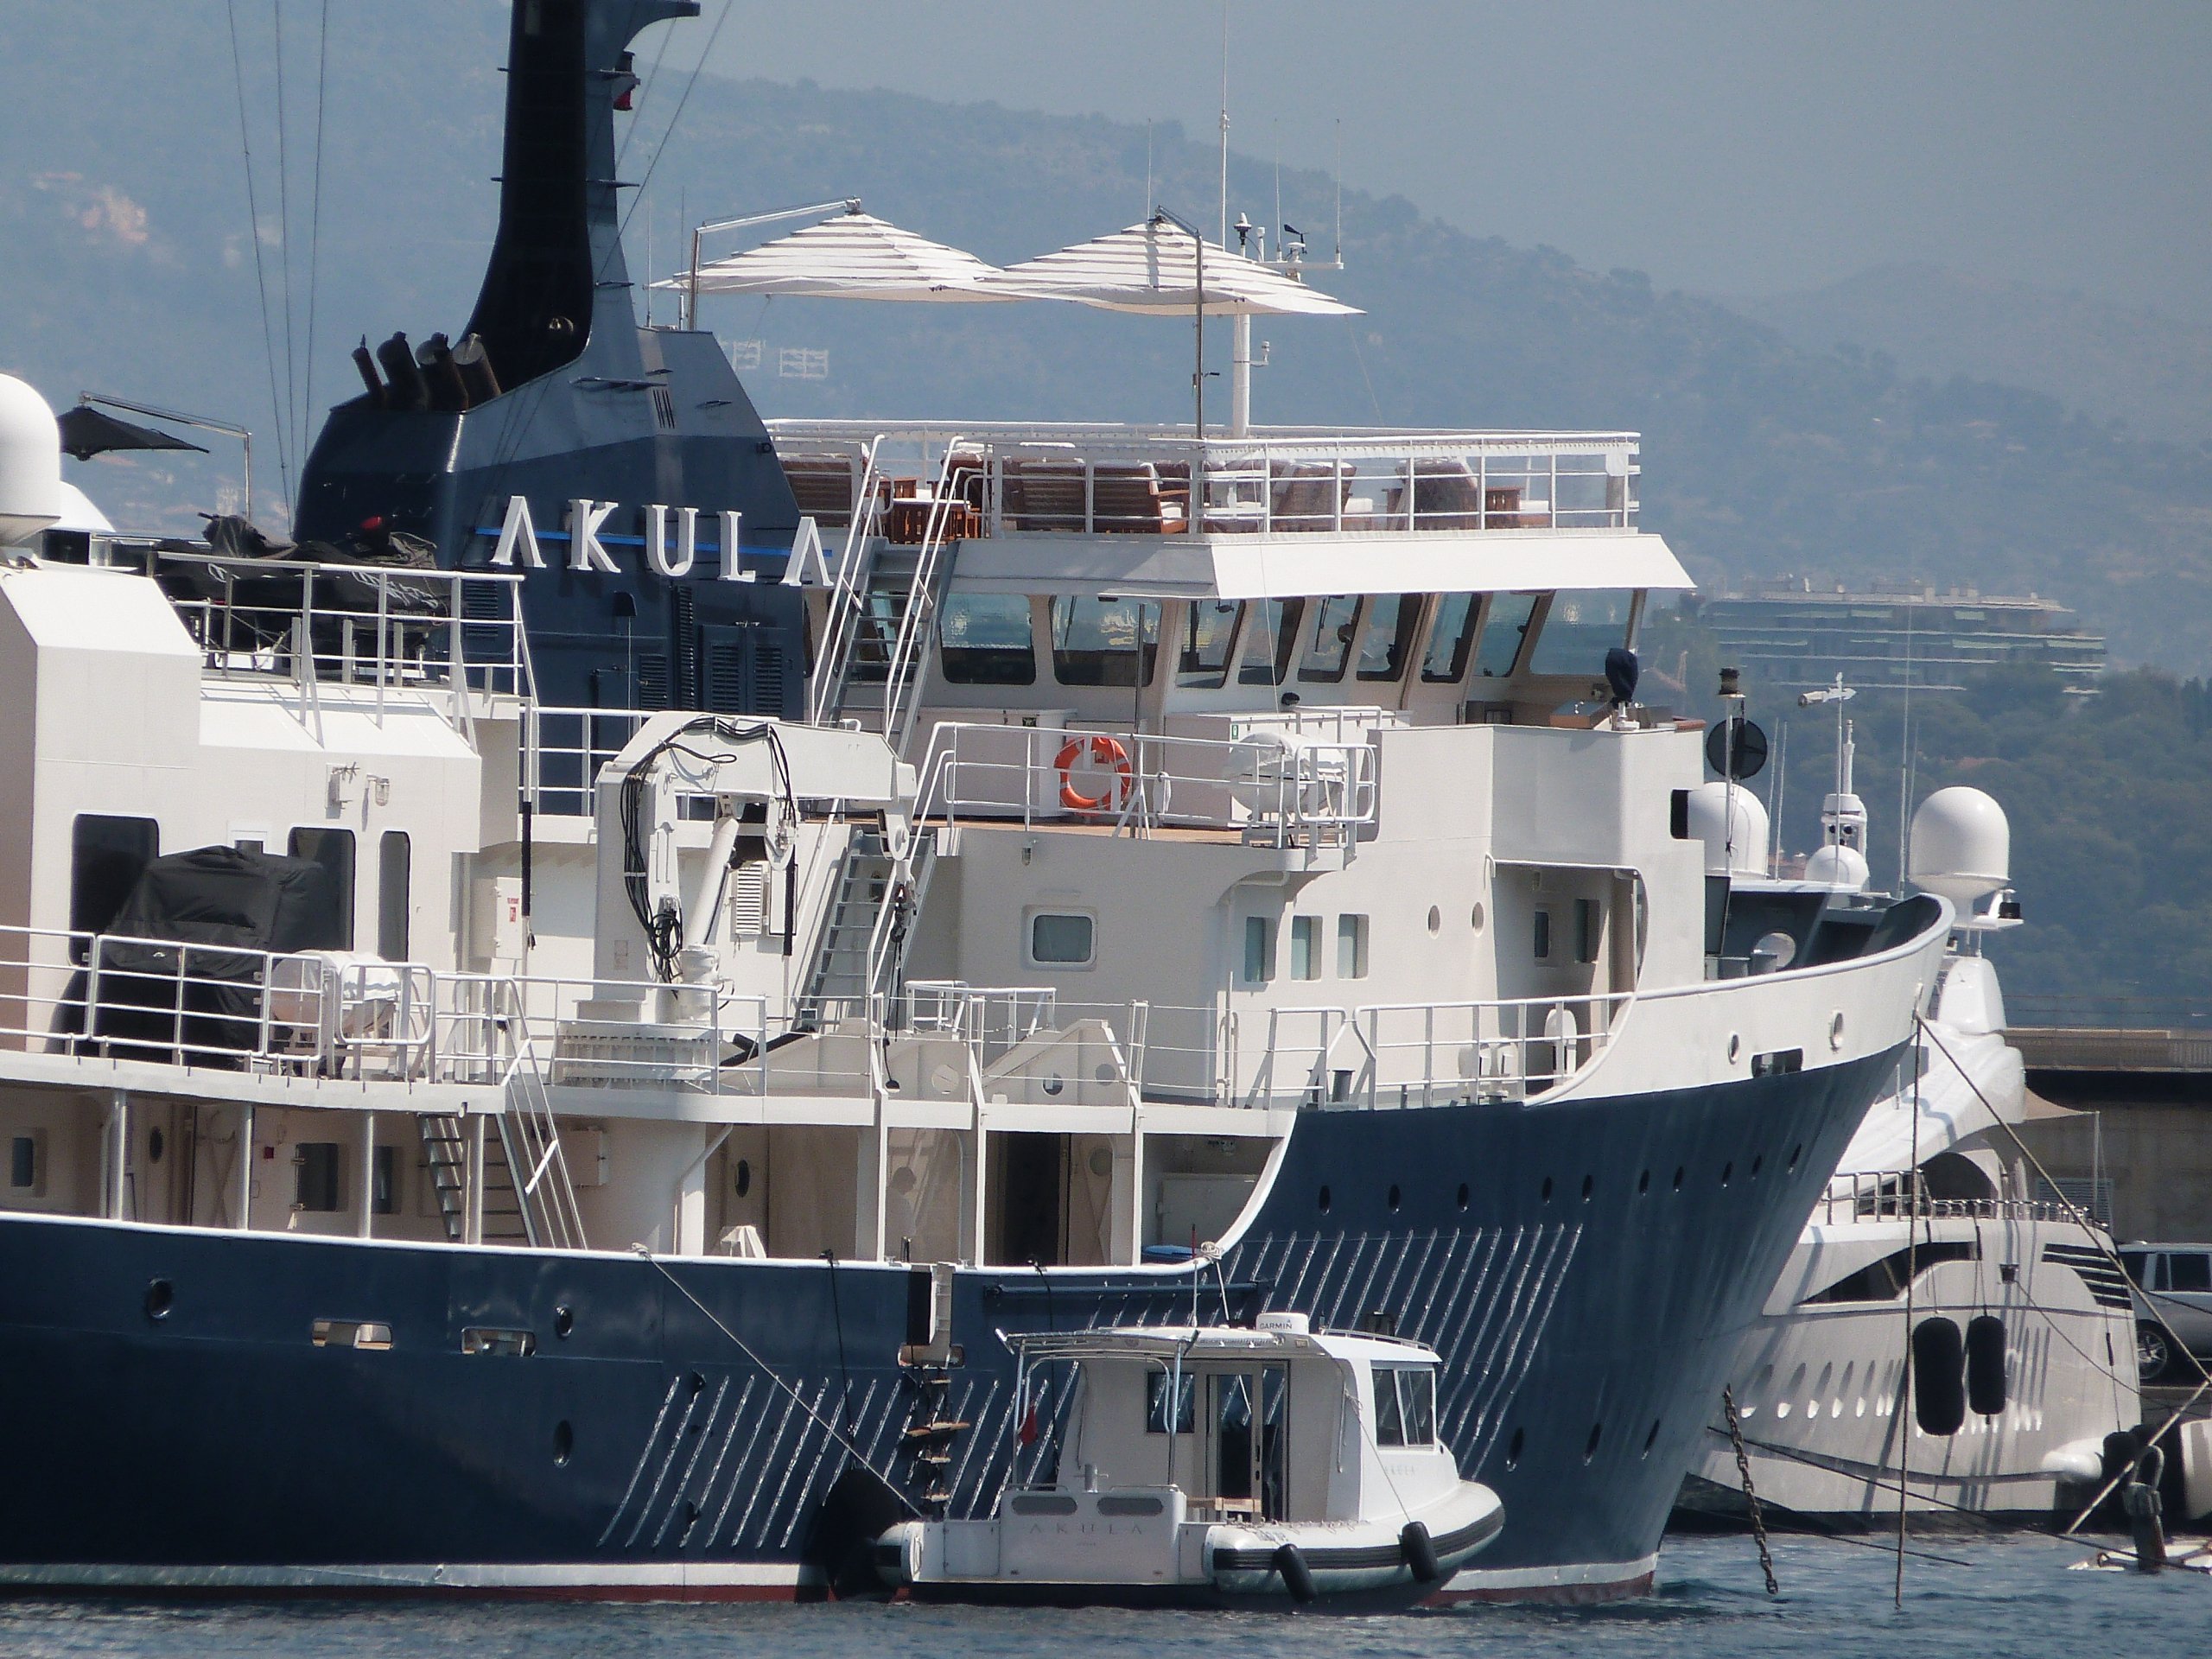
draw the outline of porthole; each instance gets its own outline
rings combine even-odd
[[[1732,1176],[1733,1166],[1732,1161],[1725,1164],[1720,1175],[1720,1185],[1725,1187],[1730,1185]]]
[[[1649,1431],[1642,1449],[1642,1456],[1648,1457],[1654,1447],[1661,1426],[1661,1421],[1655,1419]]]
[[[1586,1174],[1581,1184],[1580,1193],[1581,1198],[1586,1204],[1591,1201],[1594,1186],[1594,1180],[1592,1175]]]
[[[569,1462],[574,1448],[574,1431],[569,1421],[563,1420],[556,1423],[552,1438],[553,1459],[556,1466],[564,1466]]]
[[[752,1173],[748,1160],[740,1159],[736,1166],[734,1179],[734,1194],[741,1199],[748,1195],[752,1183]]]
[[[1726,1043],[1726,1059],[1731,1065],[1735,1064],[1739,1056],[1741,1045],[1740,1037],[1738,1033],[1731,1033]]]
[[[1324,1185],[1319,1189],[1318,1198],[1318,1207],[1319,1211],[1325,1214],[1331,1211],[1332,1199],[1331,1189],[1327,1185]]]
[[[1433,936],[1440,931],[1441,919],[1441,912],[1439,907],[1433,906],[1428,910],[1427,920],[1427,930]]]
[[[174,1304],[174,1288],[171,1281],[164,1278],[156,1278],[149,1282],[145,1291],[143,1304],[146,1317],[150,1320],[157,1322],[166,1319]]]
[[[1678,1166],[1673,1174],[1673,1190],[1677,1193],[1681,1192],[1685,1179],[1685,1170],[1683,1166]]]
[[[1504,1466],[1509,1471],[1516,1469],[1521,1460],[1525,1443],[1525,1431],[1516,1427],[1510,1439],[1504,1460]]]
[[[1467,1184],[1462,1182],[1458,1187],[1456,1196],[1457,1207],[1464,1212],[1470,1207],[1470,1189]]]
[[[1472,906],[1471,912],[1471,927],[1473,931],[1479,934],[1484,927],[1486,918],[1484,906],[1478,902]]]
[[[1832,1016],[1829,1029],[1829,1041],[1832,1050],[1840,1050],[1845,1043],[1846,1019],[1843,1012],[1838,1009]]]
[[[1639,1196],[1647,1196],[1650,1182],[1650,1171],[1647,1168],[1640,1173],[1637,1190]]]
[[[1584,1457],[1586,1464],[1592,1460],[1601,1441],[1603,1428],[1602,1421],[1594,1422],[1586,1439]]]
[[[1387,1194],[1387,1204],[1389,1210],[1395,1213],[1401,1206],[1402,1198],[1401,1188],[1394,1183],[1389,1189]]]
[[[565,1305],[556,1306],[554,1319],[554,1330],[557,1338],[566,1339],[572,1334],[575,1324],[575,1317],[572,1308]]]
[[[1552,1177],[1547,1176],[1542,1181],[1540,1196],[1541,1201],[1548,1204],[1553,1196],[1554,1182]]]

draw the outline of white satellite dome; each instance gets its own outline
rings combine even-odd
[[[1870,879],[1870,867],[1865,855],[1855,848],[1840,844],[1825,844],[1808,856],[1803,878],[1808,883],[1849,892],[1865,891]]]
[[[38,392],[22,379],[0,372],[0,546],[26,541],[54,524],[63,513],[60,438],[55,416]]]
[[[1962,911],[1970,910],[1978,900],[2009,885],[2009,823],[2000,804],[1985,791],[1955,785],[1939,790],[1926,798],[1915,813],[1910,824],[1908,877],[1916,887],[1947,899]]]
[[[1757,797],[1745,786],[1713,779],[1689,791],[1688,817],[1691,836],[1705,844],[1707,874],[1764,875],[1768,872],[1769,816]]]

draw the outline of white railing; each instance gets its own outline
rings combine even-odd
[[[2063,1222],[2075,1219],[2079,1212],[2062,1202],[1996,1196],[1967,1198],[1932,1197],[1911,1172],[1852,1172],[1834,1177],[1824,1193],[1818,1213],[1824,1224],[1845,1224],[1915,1218]]]
[[[526,712],[523,737],[524,750],[520,794],[539,814],[550,817],[596,818],[599,774],[651,716],[650,711],[541,706],[532,703]]]
[[[1363,1052],[1361,1070],[1350,1086],[1353,1095],[1370,1107],[1427,1105],[1459,1098],[1519,1100],[1549,1092],[1599,1058],[1634,1000],[1628,993],[1491,1001],[1376,1006],[1357,1009],[1354,1024]]]
[[[1236,741],[943,721],[932,730],[918,797],[916,823],[948,822],[961,816],[1044,823],[1103,824],[1141,832],[1172,827],[1238,830],[1247,841],[1279,847],[1340,842],[1376,820],[1377,751],[1365,742],[1315,742],[1259,730]]]
[[[1638,440],[1628,434],[1351,432],[1281,429],[1250,439],[1197,438],[1184,431],[1027,423],[966,426],[958,432],[922,423],[867,426],[833,421],[771,422],[780,456],[816,480],[844,463],[858,473],[855,444],[869,445],[869,484],[854,493],[864,513],[870,490],[920,494],[957,450],[965,480],[956,491],[969,533],[988,536],[1027,532],[1182,535],[1634,529],[1637,519]],[[873,447],[887,439],[912,456],[894,467]]]

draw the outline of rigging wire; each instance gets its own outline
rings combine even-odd
[[[273,329],[259,222],[236,12],[237,0],[226,0],[248,201],[250,238],[252,244],[264,342],[264,353],[272,416],[281,416],[283,406],[277,394]],[[280,429],[277,434],[278,466],[286,499],[290,497],[289,469],[285,434]]]
[[[299,450],[303,464],[310,437],[308,428],[314,421],[313,381],[314,378],[319,273],[320,215],[325,125],[329,0],[321,0],[319,20],[313,178],[311,198],[304,382],[302,402],[303,416],[299,435]]]
[[[298,431],[298,408],[292,271],[292,244],[289,205],[288,128],[285,92],[285,60],[282,28],[282,0],[271,0],[276,86],[276,150],[279,202],[279,260],[284,323],[285,403],[279,414],[287,444]]]

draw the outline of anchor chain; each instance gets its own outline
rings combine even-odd
[[[1745,1446],[1741,1433],[1738,1416],[1731,1387],[1724,1386],[1722,1399],[1725,1419],[1734,1453],[1767,1593],[1771,1597],[1779,1593],[1761,1505],[1755,1491]]]

